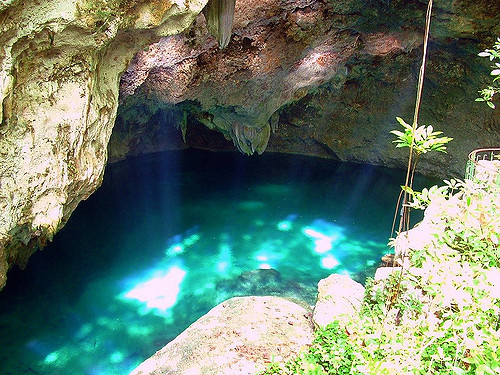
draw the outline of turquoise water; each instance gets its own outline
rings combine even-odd
[[[256,157],[188,150],[136,157],[108,166],[102,187],[86,201],[81,203],[66,226],[45,249],[33,256],[24,272],[14,269],[10,271],[7,285],[0,295],[0,374],[126,374],[218,303],[235,295],[261,294],[288,295],[313,303],[317,282],[331,273],[345,273],[362,282],[372,273],[381,256],[388,251],[386,247],[403,172],[365,165],[354,165],[307,157],[266,154]],[[418,180],[417,187],[426,182]]]

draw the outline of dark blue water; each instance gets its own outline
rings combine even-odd
[[[313,303],[317,282],[331,273],[347,273],[362,283],[386,252],[399,188],[404,179],[404,172],[364,165],[344,164],[322,159],[272,154],[251,157],[231,153],[221,154],[189,150],[136,157],[108,166],[102,187],[86,201],[81,203],[66,226],[45,249],[33,256],[24,272],[16,269],[10,271],[7,285],[0,294],[0,374],[126,374],[218,303],[235,295],[262,294],[289,295]],[[427,183],[418,179],[416,187]]]

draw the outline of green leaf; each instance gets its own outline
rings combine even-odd
[[[405,134],[401,132],[396,130],[392,130],[391,132],[390,130],[390,133],[396,135],[396,136],[401,138],[405,136]]]
[[[398,117],[396,117],[396,119],[401,125],[405,127],[409,126],[402,118]]]

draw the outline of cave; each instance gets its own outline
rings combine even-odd
[[[410,122],[413,115],[424,41],[426,1],[382,1],[267,0],[260,3],[245,0],[147,1],[143,0],[55,2],[10,1],[0,4],[2,54],[0,76],[0,328],[0,373],[67,374],[127,374],[218,303],[235,296],[281,296],[314,305],[318,281],[333,273],[346,275],[363,284],[380,264],[401,209],[397,199],[405,182],[408,151],[395,146],[392,131],[400,128],[399,116]],[[419,122],[453,138],[444,152],[422,153],[413,185],[416,190],[436,184],[443,178],[463,178],[469,153],[475,149],[500,145],[500,121],[496,91],[492,99],[475,101],[480,90],[491,83],[491,63],[477,54],[491,47],[500,33],[499,4],[496,0],[456,0],[434,5]],[[411,226],[423,218],[413,213]]]

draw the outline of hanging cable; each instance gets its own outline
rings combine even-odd
[[[422,62],[420,67],[414,116],[413,120],[409,155],[407,171],[404,188],[402,192],[403,196],[398,233],[405,231],[410,229],[410,212],[407,204],[408,200],[408,188],[411,188],[413,180],[412,165],[416,165],[413,162],[413,155],[415,131],[418,125],[418,118],[421,102],[422,94],[428,43],[433,0],[429,0],[426,16],[425,34],[424,34]],[[402,269],[394,291],[394,297],[385,302],[387,309],[389,311],[399,296],[404,268],[404,261],[402,264]],[[393,223],[392,233],[394,230],[394,226],[398,212],[399,206],[401,199],[401,193],[400,193]],[[395,259],[392,264],[393,268],[397,265]]]

